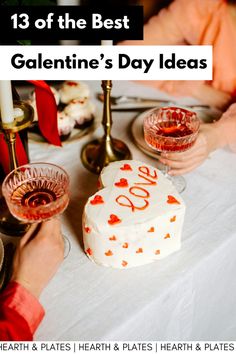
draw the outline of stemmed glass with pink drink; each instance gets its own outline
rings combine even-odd
[[[144,118],[144,137],[146,142],[151,148],[160,153],[175,152],[177,153],[185,151],[191,148],[196,140],[199,131],[200,121],[196,113],[180,107],[163,107],[161,108],[156,108],[148,112]],[[172,177],[168,175],[168,166],[165,165],[163,172],[174,184],[179,192],[181,192],[185,189],[186,185],[185,179],[181,176]]]
[[[4,180],[2,186],[2,191],[11,214],[16,218],[27,223],[39,223],[62,213],[66,208],[69,202],[69,177],[66,171],[60,167],[49,163],[31,163],[19,167],[8,174]],[[69,240],[64,236],[65,246],[68,248],[65,253],[70,249]]]

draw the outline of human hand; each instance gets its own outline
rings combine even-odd
[[[165,81],[161,80],[153,80],[149,81],[143,80],[145,81],[136,81],[142,84],[154,87],[173,96],[180,97],[185,97],[187,96],[192,97],[198,100],[200,104],[208,105],[208,106],[216,108],[223,112],[232,102],[232,96],[228,93],[216,89],[203,81],[190,81],[178,80],[174,81],[170,80]]]
[[[228,107],[231,102],[232,98],[232,96],[228,93],[218,90],[211,86],[205,83],[200,84],[202,85],[193,85],[192,88],[192,95],[203,103],[209,105],[209,106],[217,108],[223,111]],[[190,91],[185,91],[188,92]]]
[[[38,297],[42,291],[56,272],[64,257],[64,242],[61,234],[60,225],[60,221],[55,218],[48,221],[46,221],[40,224],[33,224],[27,233],[22,238],[16,251],[14,258],[12,279],[22,285],[35,296]]]
[[[228,93],[217,89],[212,86],[210,86],[207,82],[203,81],[166,81],[164,82],[160,81],[159,84],[160,89],[166,90],[171,94],[179,96],[186,96],[186,94],[195,98],[204,104],[217,108],[222,111],[223,111],[229,106],[232,101],[232,96]]]
[[[220,147],[222,141],[220,132],[219,128],[216,124],[213,123],[209,124],[203,124],[200,126],[200,130],[195,143],[190,149],[183,152],[163,153],[159,159],[160,162],[168,166],[169,169],[168,174],[171,175],[181,175],[191,171],[196,168],[203,163],[210,153]]]

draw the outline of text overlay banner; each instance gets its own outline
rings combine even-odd
[[[104,80],[108,79],[113,80],[212,80],[212,46],[105,46],[1,46],[0,71],[0,76],[1,80],[26,80],[30,79],[59,80],[71,80],[78,78],[81,80]]]
[[[3,42],[8,44],[7,41],[24,39],[39,40],[43,43],[47,44],[47,38],[51,40],[73,39],[78,40],[91,40],[89,41],[111,39],[109,40],[139,39],[143,38],[143,6],[109,6],[105,7],[77,6],[2,6],[0,9],[0,33],[7,33],[7,39]]]

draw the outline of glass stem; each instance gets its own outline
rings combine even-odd
[[[166,178],[171,179],[171,176],[168,174],[169,170],[169,166],[165,164],[163,164],[163,173]]]

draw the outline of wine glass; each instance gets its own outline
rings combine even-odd
[[[61,167],[48,163],[31,163],[19,167],[8,174],[4,180],[2,186],[2,191],[9,209],[9,210],[14,217],[26,223],[39,223],[62,213],[66,208],[69,202],[69,176]],[[65,257],[68,255],[70,248],[69,240],[63,235],[65,246]]]
[[[160,108],[155,108],[148,112],[144,119],[143,128],[144,126],[144,137],[146,142],[151,148],[160,153],[163,152],[182,152],[192,147],[198,135],[200,125],[200,121],[196,113],[180,107],[164,107]],[[163,172],[166,177],[170,179],[180,194],[186,187],[186,180],[181,176],[175,176],[171,177],[168,173],[169,167],[165,165]]]

